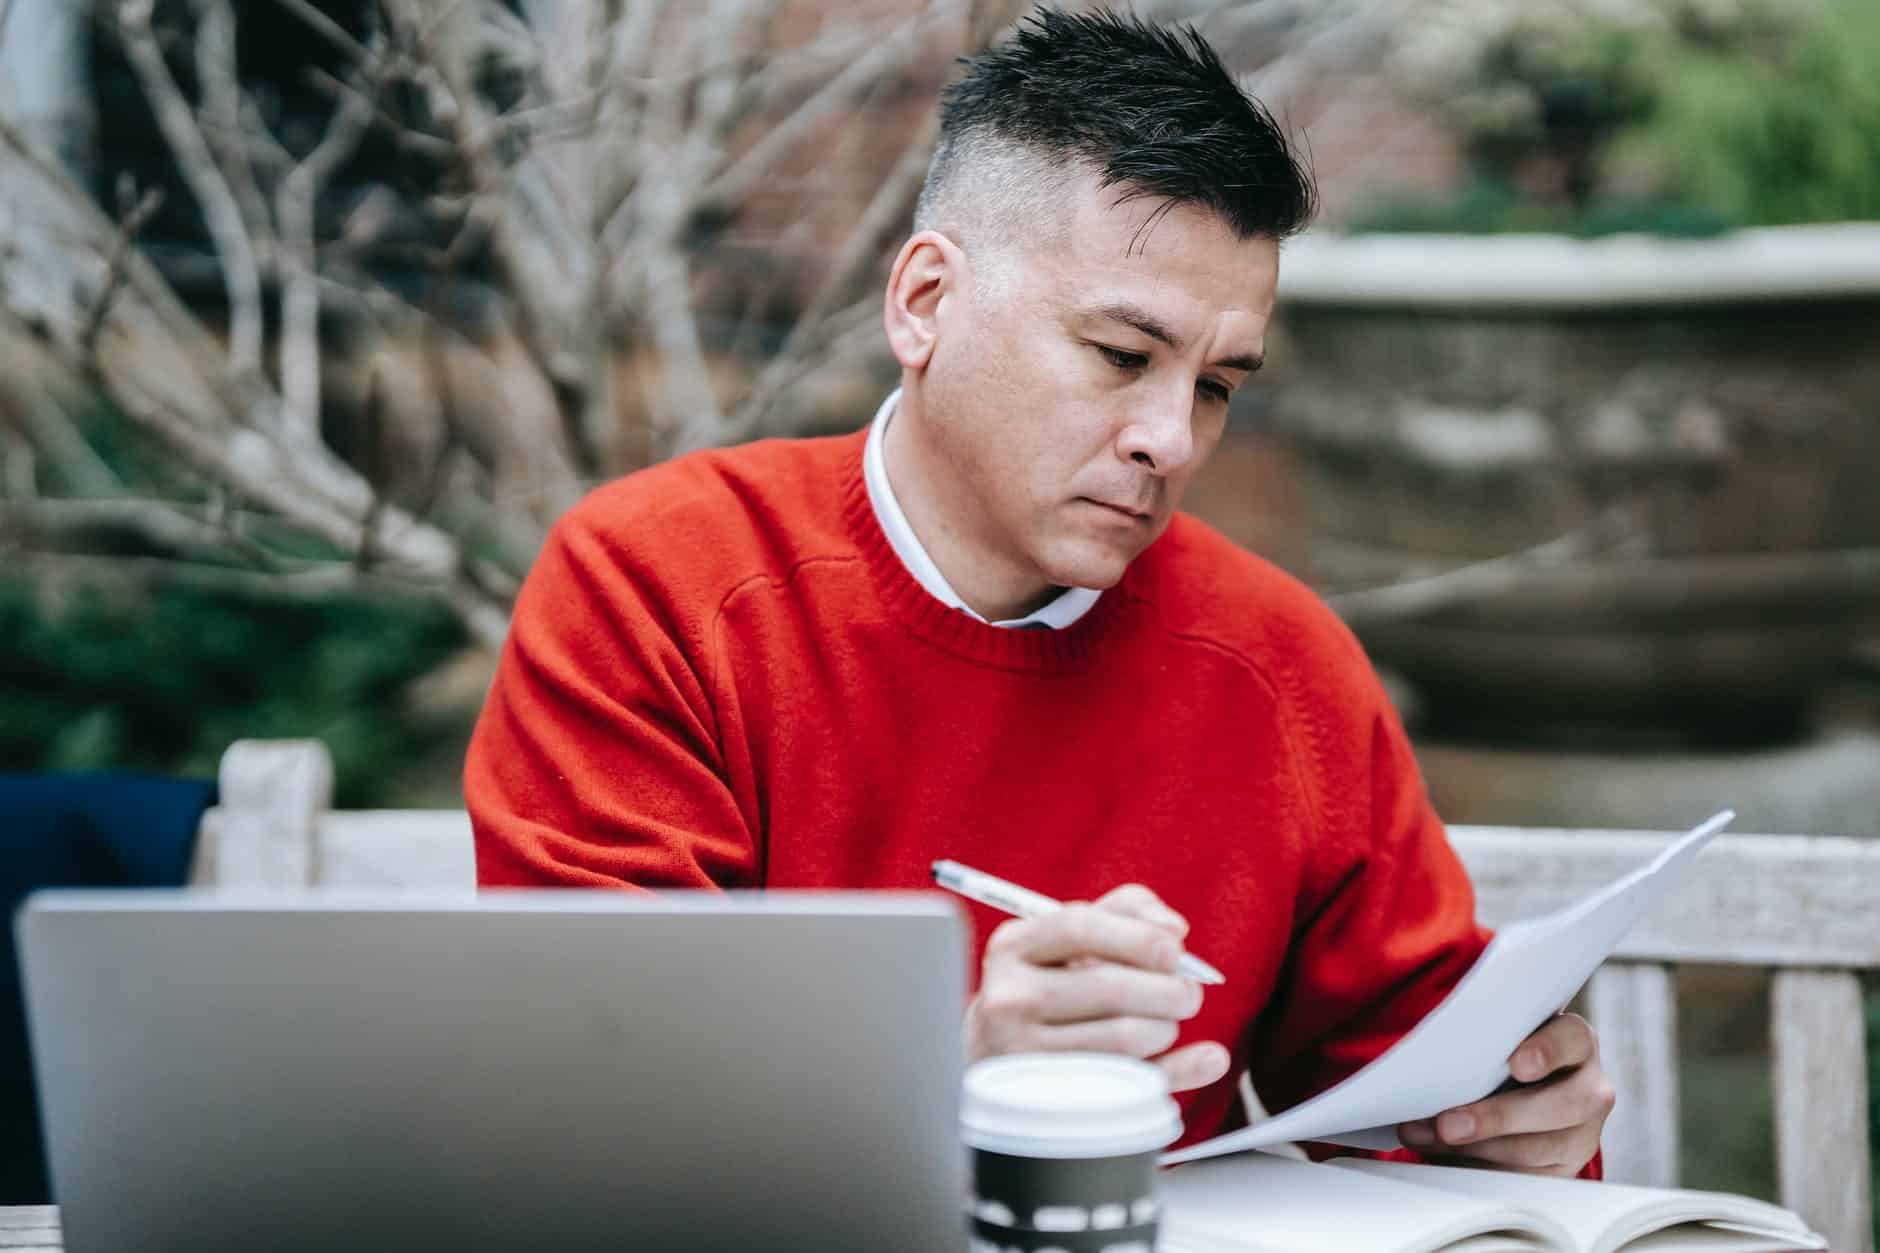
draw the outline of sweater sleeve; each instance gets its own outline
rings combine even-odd
[[[739,887],[755,884],[758,860],[753,832],[727,784],[711,695],[708,611],[671,590],[635,559],[630,538],[603,524],[602,509],[592,504],[574,510],[557,525],[525,582],[492,686],[467,753],[463,788],[474,832],[480,886]]]
[[[1343,1080],[1392,1046],[1444,998],[1480,956],[1491,934],[1476,922],[1473,888],[1428,798],[1407,734],[1362,651],[1341,625],[1334,625],[1310,686],[1298,688],[1299,753],[1318,826],[1291,942],[1286,976],[1256,1027],[1251,1066],[1255,1088],[1274,1113],[1292,1106]],[[1602,1161],[1596,1154],[1581,1176],[1599,1179]],[[1419,1160],[1406,1149],[1389,1156]]]

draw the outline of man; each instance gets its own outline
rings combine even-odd
[[[1386,1049],[1445,995],[1483,949],[1469,884],[1429,806],[1404,735],[1355,640],[1305,588],[1177,511],[1184,487],[1219,441],[1232,391],[1261,366],[1282,238],[1306,223],[1314,193],[1281,134],[1200,39],[1118,16],[1045,12],[976,61],[944,97],[942,136],[915,219],[887,282],[883,322],[903,379],[864,435],[762,444],[685,458],[599,489],[562,521],[531,575],[465,770],[484,885],[918,888],[941,857],[1086,905],[1022,922],[974,906],[981,977],[967,1016],[969,1054],[1092,1048],[1157,1059],[1181,1095],[1188,1142],[1234,1126],[1239,1072],[1277,1109],[1325,1088]],[[1569,1175],[1589,1166],[1611,1098],[1587,1024],[1565,1015],[1538,1031],[1512,1059],[1522,1087],[1402,1131],[1407,1143],[1445,1157]],[[1187,940],[1228,978],[1207,993],[1174,972]]]

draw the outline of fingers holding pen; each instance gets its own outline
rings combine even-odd
[[[987,943],[987,960],[1008,956],[1036,965],[1055,965],[1086,957],[1173,975],[1182,953],[1180,941],[1167,927],[1097,905],[1072,904],[1051,915],[1002,923],[992,934]]]
[[[1150,1058],[1171,1047],[1179,1036],[1179,1024],[1198,1014],[1204,997],[1200,985],[1175,973],[1180,945],[1169,929],[1095,905],[1075,904],[1049,915],[1004,923],[989,937],[981,986],[970,1015],[976,1056],[1023,1050],[1090,1049]]]
[[[1180,1026],[1174,1021],[1154,1017],[1124,1016],[1058,1024],[1039,1024],[1034,1027],[1028,1050],[1046,1052],[1066,1051],[1114,1053],[1146,1060],[1167,1052],[1178,1040]]]
[[[1004,922],[988,937],[980,990],[967,1015],[969,1055],[975,1058],[1019,1051],[1105,1051],[1150,1060],[1168,1073],[1171,1090],[1181,1091],[1216,1083],[1229,1070],[1229,1051],[1217,1042],[1198,1042],[1179,1047],[1181,1024],[1199,1014],[1204,996],[1202,985],[1181,973],[1187,922],[1143,885],[1120,886],[1093,903],[1073,902],[1051,912]]]
[[[1123,914],[1168,931],[1176,940],[1185,942],[1189,933],[1189,925],[1185,917],[1170,907],[1145,886],[1131,883],[1113,890],[1095,903],[1097,908]],[[1180,957],[1179,973],[1208,985],[1226,982],[1223,974],[1191,953],[1183,953]]]
[[[1175,1049],[1183,1023],[1199,1011],[1203,989],[1190,980],[1094,960],[1071,967],[1035,967],[1011,959],[988,966],[985,981],[969,1015],[973,1056],[1025,1051],[1086,1051],[1111,1052],[1155,1061],[1168,1073],[1172,1090],[1180,1091],[1213,1083],[1226,1072],[1229,1057],[1224,1046],[1206,1042]]]
[[[1172,1025],[1196,1016],[1202,1004],[1202,990],[1194,981],[1099,960],[1070,968],[1039,967],[1020,964],[987,980],[982,992],[987,1012],[1000,1016],[1053,1025],[1109,1018],[1138,1016],[1166,1020]]]

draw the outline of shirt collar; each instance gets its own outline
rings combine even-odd
[[[863,458],[864,482],[872,509],[894,553],[925,591],[939,601],[982,622],[988,622],[961,599],[939,571],[905,517],[889,483],[884,450],[885,431],[894,414],[901,393],[898,388],[885,399],[871,423]],[[1063,629],[1072,625],[1093,607],[1101,594],[1097,589],[1067,588],[1047,604],[1025,617],[991,622],[995,627]]]

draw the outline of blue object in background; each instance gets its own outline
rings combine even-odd
[[[186,882],[201,815],[216,799],[215,783],[122,772],[54,774],[0,774],[0,915],[7,923],[0,931],[0,1205],[43,1204],[50,1200],[27,1037],[12,917],[28,893],[42,887],[176,887]]]

